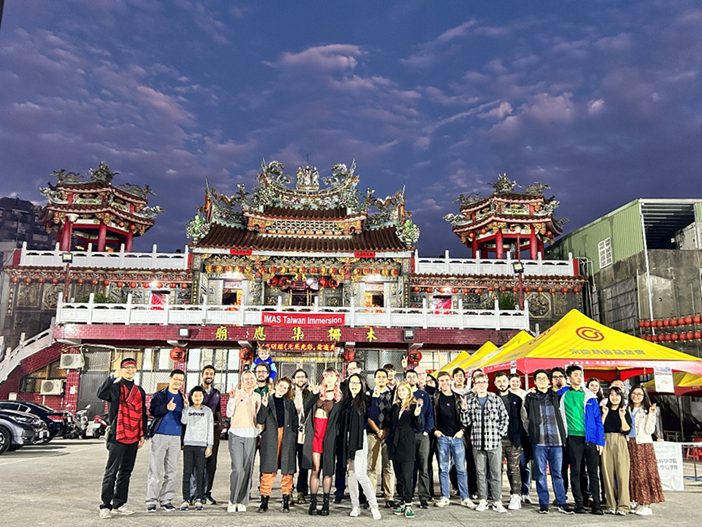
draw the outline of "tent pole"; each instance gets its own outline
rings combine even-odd
[[[529,391],[529,380],[528,373],[525,373],[525,390]]]
[[[678,401],[678,406],[680,425],[680,432],[681,442],[684,442],[684,425],[683,414],[682,401],[682,397],[679,396],[677,397]]]

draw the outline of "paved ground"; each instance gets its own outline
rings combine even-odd
[[[0,516],[3,526],[49,526],[98,525],[166,525],[171,526],[228,524],[265,526],[284,521],[287,527],[300,527],[312,524],[334,526],[366,525],[372,521],[368,511],[364,511],[360,519],[347,517],[351,506],[347,499],[340,505],[333,505],[329,518],[309,517],[302,506],[295,506],[290,514],[283,515],[279,512],[280,502],[277,498],[268,514],[256,514],[254,505],[245,514],[226,514],[228,488],[229,460],[226,441],[222,443],[214,496],[221,503],[201,511],[146,514],[143,502],[145,491],[148,451],[146,447],[139,453],[130,488],[130,506],[137,512],[131,516],[102,520],[98,518],[99,492],[106,455],[104,441],[74,441],[55,441],[43,447],[27,447],[0,455]],[[547,516],[539,515],[530,507],[503,515],[491,511],[477,513],[454,504],[444,509],[417,510],[414,521],[392,516],[390,509],[380,508],[384,518],[378,523],[399,525],[410,521],[419,525],[437,522],[461,525],[481,524],[498,526],[531,524],[561,526],[565,523],[583,525],[644,524],[648,526],[698,526],[702,520],[699,504],[702,499],[702,484],[687,480],[685,493],[666,492],[666,503],[655,506],[653,516],[646,518],[630,515],[626,517],[564,516],[553,511]],[[279,488],[274,488],[274,497],[280,497]],[[692,464],[686,466],[686,472],[692,472]]]

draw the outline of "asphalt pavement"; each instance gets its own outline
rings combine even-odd
[[[27,447],[0,455],[0,516],[3,526],[39,526],[114,525],[131,526],[164,525],[172,526],[209,525],[265,526],[283,523],[287,527],[368,525],[373,522],[369,511],[363,511],[359,518],[349,518],[350,504],[347,498],[339,505],[332,505],[330,517],[310,517],[305,506],[292,506],[290,514],[281,514],[280,503],[279,477],[274,487],[270,510],[264,514],[257,514],[257,484],[253,485],[251,501],[247,513],[227,513],[229,459],[226,442],[222,442],[213,495],[219,503],[199,511],[146,513],[144,502],[148,456],[148,443],[139,453],[131,481],[128,506],[136,512],[132,515],[100,519],[98,515],[100,487],[107,454],[103,440],[57,440],[43,446]],[[666,492],[666,503],[655,505],[653,517],[588,515],[567,516],[557,513],[552,506],[550,515],[538,515],[536,506],[527,506],[521,510],[500,514],[489,510],[480,514],[460,506],[456,497],[447,508],[415,509],[416,517],[412,520],[394,516],[391,510],[381,506],[382,519],[378,525],[403,525],[409,523],[424,525],[437,522],[454,525],[526,525],[531,524],[560,526],[567,524],[592,526],[621,524],[655,526],[697,526],[701,523],[702,483],[686,480],[686,492]],[[508,502],[506,479],[503,485],[504,504]],[[686,474],[692,475],[692,463],[685,463]],[[532,497],[537,496],[532,484]]]

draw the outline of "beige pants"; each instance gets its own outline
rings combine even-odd
[[[395,485],[395,477],[392,463],[387,452],[387,447],[384,440],[379,440],[375,433],[370,432],[367,434],[368,450],[368,455],[367,474],[374,489],[377,488],[378,472],[378,467],[382,458],[383,489],[383,493],[385,501],[393,501]]]
[[[614,509],[629,513],[630,508],[630,496],[629,492],[630,474],[630,460],[627,442],[627,437],[620,433],[605,433],[605,446],[602,458],[603,477],[604,481],[607,506],[608,509]]]

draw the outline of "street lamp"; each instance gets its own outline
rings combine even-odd
[[[63,252],[61,255],[61,261],[66,265],[65,269],[64,288],[63,301],[65,302],[69,301],[68,297],[69,285],[69,279],[70,265],[73,260],[73,256],[71,252]]]
[[[520,261],[516,261],[518,262],[513,262],[513,272],[518,276],[519,292],[519,306],[520,310],[524,310],[523,287],[523,279],[522,275],[524,274],[525,269],[524,264]]]

